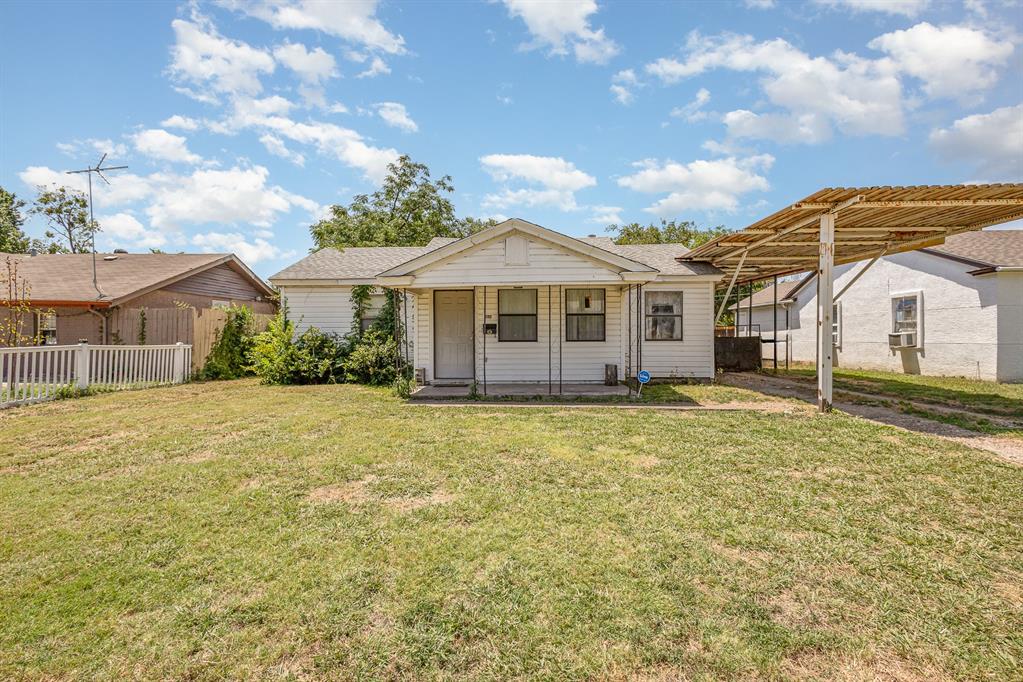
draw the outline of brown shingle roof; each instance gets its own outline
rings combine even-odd
[[[96,254],[96,273],[101,295],[93,286],[93,254],[48,254],[33,256],[17,254],[1,254],[0,261],[2,267],[6,256],[16,260],[18,278],[26,281],[30,288],[30,300],[40,302],[71,302],[115,304],[125,298],[214,265],[235,260],[231,254]],[[255,278],[263,289],[265,284]]]
[[[702,262],[678,262],[677,258],[688,253],[688,249],[680,244],[660,244],[618,245],[612,239],[605,237],[584,237],[579,240],[657,269],[661,274],[670,275],[690,275],[719,274],[720,270],[708,263]]]
[[[800,286],[803,282],[805,277],[809,277],[813,274],[809,274],[787,281],[780,281],[778,284],[778,300],[779,304],[792,294],[796,288]],[[772,284],[754,293],[752,297],[752,304],[754,307],[774,305],[774,286]],[[750,304],[748,295],[740,300],[740,307],[744,308]],[[730,310],[735,310],[735,304],[733,303],[727,308]]]
[[[926,251],[974,261],[980,264],[995,267],[1023,267],[1023,229],[1018,230],[994,230],[966,233],[950,237],[941,245],[924,249]]]
[[[355,279],[371,279],[382,272],[435,249],[444,244],[434,244],[435,240],[422,247],[349,247],[342,250],[331,248],[320,249],[294,264],[271,276],[270,280],[274,282],[282,280]]]

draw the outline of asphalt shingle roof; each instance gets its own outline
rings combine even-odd
[[[995,230],[964,233],[950,237],[941,245],[924,250],[974,261],[996,267],[1023,267],[1023,229],[1019,230]]]
[[[87,302],[117,300],[225,258],[230,254],[95,254],[97,282],[104,296],[99,295],[93,285],[93,254],[81,254],[43,254],[34,256],[18,254],[0,254],[0,266],[7,256],[17,261],[17,277],[27,282],[30,288],[30,300]]]
[[[331,279],[343,280],[352,279],[370,279],[383,272],[438,248],[458,240],[454,238],[436,237],[423,247],[351,247],[341,250],[326,248],[315,252],[271,277],[271,281]],[[713,266],[703,262],[679,263],[675,258],[688,252],[683,246],[671,244],[633,245],[618,245],[606,237],[586,237],[580,241],[654,268],[663,274],[672,275],[688,275],[719,274],[719,270]]]

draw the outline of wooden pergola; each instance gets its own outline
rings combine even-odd
[[[949,236],[1023,218],[1023,184],[981,184],[973,185],[837,188],[825,188],[741,230],[712,240],[680,257],[680,261],[706,261],[726,272],[727,289],[724,302],[736,285],[816,269],[819,287],[817,302],[818,341],[817,354],[818,404],[820,411],[830,411],[832,399],[832,357],[831,330],[833,304],[875,261],[883,256],[942,244]],[[833,290],[833,266],[864,260],[869,261],[836,296]],[[720,317],[726,305],[723,301],[715,320]]]

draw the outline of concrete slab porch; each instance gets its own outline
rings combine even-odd
[[[609,386],[598,384],[565,383],[560,387],[555,383],[549,394],[549,384],[544,383],[492,383],[487,385],[486,398],[516,398],[564,397],[566,398],[628,396],[629,392],[628,387],[624,385]],[[410,400],[440,400],[469,398],[470,386],[430,386],[420,386],[411,396]],[[483,396],[483,387],[480,383],[477,387],[479,394]]]

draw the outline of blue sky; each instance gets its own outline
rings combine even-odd
[[[607,223],[679,218],[737,229],[823,186],[1023,181],[1023,5],[999,0],[825,0],[800,4],[768,0],[693,3],[555,2],[349,2],[227,0],[217,3],[8,3],[0,60],[0,184],[31,200],[38,185],[79,182],[62,172],[92,163],[105,151],[111,163],[130,165],[95,193],[101,249],[235,251],[262,275],[269,275],[309,251],[308,226],[330,205],[373,190],[391,159],[402,152],[453,178],[460,215],[521,217],[572,235],[601,234]],[[44,226],[33,219],[28,231],[39,236]]]

